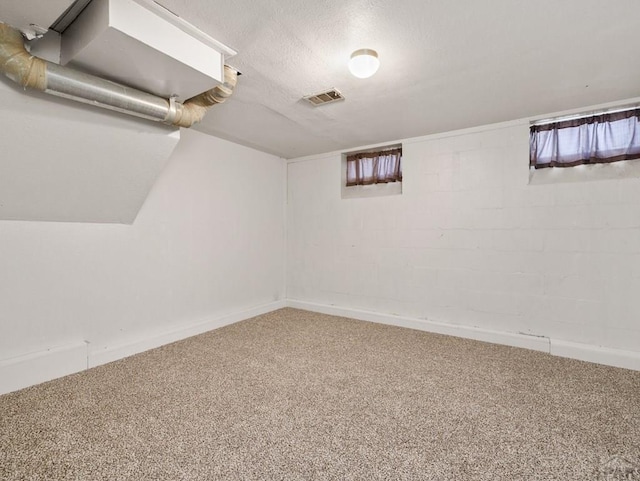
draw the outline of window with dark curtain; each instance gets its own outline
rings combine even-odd
[[[530,126],[530,165],[537,169],[551,167],[569,167],[584,164],[607,163],[640,158],[640,108],[598,115],[546,124]]]
[[[368,185],[381,183],[398,182],[402,182],[402,168],[401,164],[402,156],[402,147],[374,152],[368,152],[353,154],[347,156],[347,186],[364,185]]]

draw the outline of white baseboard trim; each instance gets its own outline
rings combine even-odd
[[[80,341],[75,343],[0,361],[0,394],[4,394],[80,371],[87,369],[87,342]]]
[[[158,333],[150,337],[143,337],[115,345],[98,348],[89,347],[88,362],[88,368],[94,367],[114,361],[177,341],[200,334],[283,308],[287,305],[285,299],[252,308],[215,319],[194,323],[187,326]]]
[[[640,352],[629,351],[614,349],[598,346],[551,339],[550,348],[550,353],[553,355],[617,367],[640,371]]]
[[[82,371],[86,369],[117,360],[196,335],[286,307],[286,300],[280,300],[214,319],[200,322],[154,334],[148,337],[133,339],[116,345],[97,348],[84,341],[0,361],[0,395]]]
[[[391,325],[458,337],[530,349],[545,352],[549,352],[549,342],[548,338],[485,329],[460,325],[447,324],[447,323],[379,313],[375,312],[295,300],[288,300],[288,306],[295,308],[366,321]]]
[[[150,337],[135,339],[117,345],[94,348],[86,342],[82,341],[0,361],[0,395],[81,371],[86,369],[117,360],[154,348],[286,307],[296,308],[316,312],[465,338],[547,352],[553,355],[640,371],[640,352],[620,350],[547,338],[504,332],[394,315],[290,299],[273,302],[215,319],[191,324],[185,327],[158,333]]]
[[[635,370],[640,370],[640,352],[619,350],[592,345],[575,343],[543,337],[489,330],[479,328],[445,323],[415,318],[383,314],[376,312],[290,299],[287,302],[288,307],[339,316],[442,334],[540,351],[555,355],[594,363]]]

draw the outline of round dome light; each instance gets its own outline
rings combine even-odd
[[[359,49],[352,53],[349,63],[349,71],[355,76],[359,78],[368,78],[375,74],[378,69],[380,64],[377,52],[370,49]]]

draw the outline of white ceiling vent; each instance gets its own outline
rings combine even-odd
[[[318,106],[343,100],[346,98],[336,89],[334,88],[329,90],[315,94],[302,97],[307,101],[313,105]]]
[[[210,89],[224,81],[224,60],[236,53],[152,0],[93,0],[80,12],[69,9],[68,14],[78,15],[62,32],[61,47],[61,64],[75,66],[101,77],[163,97],[175,96],[180,100],[185,100]],[[68,20],[62,18],[57,23],[60,30]],[[81,5],[86,1],[80,0],[75,5]]]

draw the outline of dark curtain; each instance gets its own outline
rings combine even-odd
[[[402,152],[401,148],[387,150],[355,154],[347,156],[347,186],[364,185],[402,181],[402,170],[401,166]]]
[[[625,111],[557,122],[548,124],[531,126],[530,133],[530,165],[536,169],[550,167],[569,167],[583,164],[606,163],[640,158],[640,109],[634,109]]]

